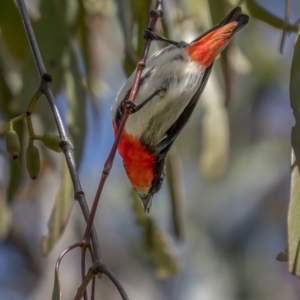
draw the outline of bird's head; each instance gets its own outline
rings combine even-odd
[[[163,168],[159,173],[155,174],[155,175],[148,190],[148,191],[145,192],[145,190],[141,191],[140,189],[140,191],[136,188],[135,188],[142,202],[145,212],[149,213],[152,203],[152,199],[154,194],[158,192],[161,188],[164,180],[165,174],[165,169],[163,166]]]

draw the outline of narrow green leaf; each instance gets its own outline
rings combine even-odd
[[[62,298],[62,296],[60,284],[59,275],[55,269],[55,274],[53,290],[52,295],[52,300],[61,300]]]
[[[173,229],[176,236],[183,242],[184,237],[183,222],[183,211],[182,207],[184,200],[184,193],[182,167],[181,161],[180,157],[177,152],[173,146],[168,154],[166,162],[166,177],[168,185],[171,200],[172,216]]]
[[[204,176],[211,179],[222,175],[227,165],[229,150],[229,128],[227,112],[221,99],[213,98],[208,99],[203,97],[201,104],[203,106],[204,114],[202,121],[202,147],[200,155],[200,167]]]
[[[291,185],[290,202],[289,206],[288,219],[288,261],[289,271],[296,276],[300,276],[300,250],[299,246],[300,238],[300,178],[299,167],[297,166],[296,157],[294,150],[292,148],[292,164]]]
[[[73,191],[71,179],[65,162],[63,162],[63,168],[61,176],[62,180],[60,189],[56,198],[56,200],[48,223],[48,227],[49,231],[48,235],[44,236],[42,240],[42,254],[47,255],[58,241],[62,234],[65,228],[69,218],[73,205],[74,201],[72,195],[73,197]]]
[[[11,103],[13,97],[9,87],[6,82],[4,76],[4,70],[3,66],[0,61],[0,110],[4,113],[6,121],[16,116],[14,112],[9,104]],[[22,176],[20,169],[16,161],[11,160],[7,154],[7,159],[9,160],[10,166],[10,174],[9,185],[7,189],[7,194],[6,196],[9,203],[11,201],[16,191]],[[23,137],[24,129],[23,131],[24,122],[19,122],[14,125],[14,128],[17,132],[20,140],[21,146],[22,144]]]
[[[283,20],[275,16],[258,4],[253,0],[247,0],[246,3],[249,10],[252,16],[267,23],[268,24],[276,28],[284,30],[297,32],[298,30],[298,26],[293,24],[288,24]]]
[[[87,77],[87,82],[90,89],[90,87],[93,79],[92,76],[92,63],[90,50],[89,37],[89,32],[87,24],[87,15],[86,11],[84,7],[84,0],[78,0],[78,14],[75,26],[79,36],[79,42],[81,47],[82,55],[84,59]]]
[[[6,236],[9,230],[11,221],[11,213],[9,208],[7,204],[6,197],[2,188],[0,190],[0,241],[4,239]]]
[[[135,192],[132,193],[133,201],[133,208],[136,215],[136,219],[139,226],[143,229],[144,245],[150,261],[154,267],[155,271],[155,275],[160,279],[165,279],[171,276],[176,275],[179,271],[179,266],[178,259],[175,254],[170,247],[170,243],[168,235],[160,230],[156,225],[149,215],[145,213],[140,200]]]
[[[129,77],[134,70],[138,61],[138,57],[137,52],[133,44],[133,34],[134,20],[133,13],[131,9],[130,0],[117,0],[116,2],[118,6],[118,17],[121,24],[121,27],[124,38],[125,46],[125,54],[123,64],[124,70]]]
[[[13,200],[13,197],[17,191],[17,189],[21,180],[23,175],[19,165],[17,161],[11,160],[8,156],[8,158],[10,162],[10,178],[9,185],[7,191],[7,199],[9,203]],[[14,124],[14,129],[18,134],[21,146],[23,144],[24,130],[24,123],[22,122],[18,122]]]
[[[226,7],[228,7],[228,4],[223,1],[215,0],[208,0],[208,5],[209,3],[211,17],[213,25],[215,25],[217,24],[223,19],[227,12],[226,11]]]
[[[58,0],[54,1],[48,1],[42,0],[40,8],[41,18],[36,22],[33,23],[33,28],[40,51],[48,73],[52,75],[53,80],[52,87],[53,93],[56,94],[61,89],[63,82],[63,72],[62,59],[64,52],[68,45],[67,29],[63,21]],[[20,94],[16,97],[11,105],[15,111],[25,111],[32,97],[38,88],[40,83],[40,81],[36,66],[31,55],[26,62],[22,71],[23,83],[23,87]],[[50,124],[53,123],[53,117],[45,107],[45,103],[40,104],[39,102],[43,102],[45,98],[41,97],[35,109],[34,113],[38,113],[42,118],[46,131],[53,131],[54,127]],[[21,32],[25,32],[23,28]]]
[[[295,125],[292,129],[291,139],[292,147],[292,151],[291,162],[292,166],[291,173],[291,183],[290,202],[288,216],[288,257],[289,271],[295,275],[300,276],[300,250],[299,246],[300,236],[300,40],[298,36],[298,40],[296,44],[291,68],[290,89],[290,99],[296,121]]]
[[[86,90],[83,84],[83,79],[78,67],[78,63],[76,59],[74,51],[70,51],[66,60],[65,82],[66,86],[66,91],[68,102],[68,126],[70,137],[75,149],[74,154],[76,163],[79,164],[82,155],[83,149],[86,130]]]
[[[52,88],[54,95],[61,89],[63,78],[63,72],[62,59],[64,51],[68,45],[68,33],[64,18],[63,7],[60,0],[51,1],[43,0],[40,7],[41,19],[37,22],[33,24],[33,27],[36,37],[47,71],[51,74],[53,79]]]
[[[143,34],[145,28],[147,27],[148,13],[151,1],[141,1],[131,0],[131,5],[133,16],[134,21],[137,26],[138,29],[137,34],[138,41],[136,51],[139,54],[141,54],[143,47],[144,43]]]
[[[129,76],[134,70],[138,61],[139,57],[142,51],[144,43],[143,32],[147,25],[148,13],[151,1],[120,0],[117,0],[117,4],[119,9],[119,19],[125,40],[125,55],[123,64],[125,72]],[[133,27],[137,29],[136,35],[137,41],[134,45]]]
[[[17,8],[13,1],[2,1],[1,5],[0,14],[0,24],[1,36],[10,52],[12,55],[21,60],[24,60],[27,56],[29,52],[29,46],[27,41],[27,37],[25,33],[18,9]]]
[[[221,64],[224,82],[225,82],[226,95],[225,100],[225,104],[228,105],[230,101],[232,92],[231,90],[232,86],[232,75],[231,68],[229,64],[229,54],[232,49],[232,43],[230,43],[221,53],[220,57],[221,59]],[[219,3],[221,2],[218,0],[209,0],[210,11],[211,15],[212,23],[214,25],[218,24],[224,17],[228,12],[226,9],[228,7],[227,3],[223,2]]]

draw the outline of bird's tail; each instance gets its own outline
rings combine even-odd
[[[208,67],[213,61],[216,57],[227,45],[231,37],[248,23],[249,17],[243,13],[240,7],[236,7],[217,25],[207,32],[203,34],[188,45],[187,50],[192,60],[198,61],[202,65]]]

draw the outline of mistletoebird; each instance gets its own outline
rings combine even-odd
[[[153,195],[160,190],[165,176],[165,161],[167,153],[175,140],[188,121],[204,89],[210,74],[215,59],[218,55],[228,44],[233,36],[248,23],[249,17],[242,13],[241,7],[236,7],[217,25],[190,43],[172,41],[157,35],[153,30],[145,29],[145,35],[151,39],[165,41],[171,44],[151,56],[146,62],[146,67],[143,71],[134,103],[128,100],[136,71],[131,75],[120,90],[112,107],[112,116],[114,131],[116,132],[120,123],[125,107],[129,106],[133,113],[129,115],[119,142],[118,151],[122,158],[126,173],[134,188],[139,195],[144,207],[145,211],[149,212]]]

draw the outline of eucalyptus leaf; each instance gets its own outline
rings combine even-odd
[[[250,12],[252,16],[258,19],[263,21],[268,24],[274,27],[282,30],[286,29],[288,31],[292,31],[297,32],[298,30],[298,26],[294,24],[288,24],[283,20],[275,16],[257,3],[256,1],[252,0],[249,0],[245,1]]]
[[[178,259],[175,254],[170,247],[170,243],[168,235],[160,230],[156,225],[149,215],[145,213],[140,200],[135,192],[132,193],[133,201],[133,208],[136,215],[137,224],[143,229],[143,234],[144,246],[149,258],[150,262],[154,267],[156,276],[161,279],[165,279],[171,276],[176,275],[179,271],[179,266]]]
[[[12,55],[20,60],[24,60],[28,56],[29,52],[29,46],[27,41],[27,37],[25,33],[19,11],[13,1],[2,1],[1,5],[0,14],[0,25],[1,33],[0,37],[4,40],[5,44]]]
[[[231,42],[220,54],[223,77],[225,84],[226,93],[225,100],[226,105],[228,105],[230,101],[231,97],[232,80],[232,73],[231,68],[229,62],[229,53],[231,50],[233,46]],[[228,12],[226,10],[227,5],[223,2],[219,3],[221,2],[218,0],[209,0],[208,3],[209,3],[211,16],[212,21],[213,25],[218,24],[224,17]]]
[[[4,239],[7,235],[10,227],[11,221],[11,212],[7,204],[6,198],[4,194],[4,191],[1,187],[0,192],[0,241]]]
[[[292,166],[291,185],[290,200],[288,216],[288,261],[289,271],[296,276],[300,276],[300,247],[299,249],[300,243],[300,205],[300,176],[299,169],[297,165],[296,158],[294,151],[292,149]]]
[[[66,55],[65,83],[66,87],[66,92],[68,103],[68,115],[67,120],[70,137],[75,149],[74,154],[76,163],[79,164],[81,158],[84,145],[85,136],[86,132],[86,90],[83,84],[83,79],[81,74],[79,70],[78,63],[74,51],[70,50]]]
[[[168,154],[166,162],[166,177],[171,200],[172,214],[172,219],[173,229],[175,234],[181,241],[184,239],[183,220],[183,208],[182,208],[185,196],[184,193],[183,178],[182,169],[182,165],[180,157],[177,152],[173,146]]]
[[[202,172],[206,178],[212,179],[222,175],[227,165],[229,150],[229,131],[228,114],[221,99],[203,97],[200,103],[203,108],[204,114],[202,121],[202,147],[200,155],[200,167]]]
[[[61,300],[62,298],[62,296],[60,284],[59,275],[55,269],[55,273],[54,284],[52,294],[52,300]]]
[[[48,235],[44,236],[42,240],[42,254],[47,255],[58,241],[62,234],[65,228],[67,223],[74,203],[73,196],[73,188],[71,179],[68,170],[67,166],[65,162],[63,162],[63,168],[61,176],[62,179],[60,188],[56,198],[55,202],[50,218],[48,222],[48,227],[49,231]]]
[[[300,236],[300,96],[300,39],[298,38],[294,52],[291,69],[290,88],[290,99],[296,121],[295,125],[292,129],[291,139],[292,145],[292,154],[291,163],[292,165],[290,201],[288,216],[288,257],[289,271],[295,275],[300,276],[300,250],[299,246]]]
[[[68,45],[67,30],[60,11],[59,1],[48,1],[42,0],[40,8],[41,18],[32,24],[36,39],[48,73],[50,73],[53,79],[52,88],[54,95],[61,89],[63,82],[63,70],[62,59],[64,51]],[[26,62],[22,72],[23,82],[23,87],[19,96],[14,100],[12,104],[15,110],[25,111],[31,99],[38,88],[40,83],[39,75],[33,59],[31,55]],[[49,129],[48,124],[52,122],[52,117],[48,110],[44,109],[47,104],[43,103],[42,107],[34,111],[42,115],[43,123],[47,124],[45,129],[48,131],[52,131],[53,127]],[[39,101],[43,101],[43,96]],[[51,121],[46,121],[50,119]]]

